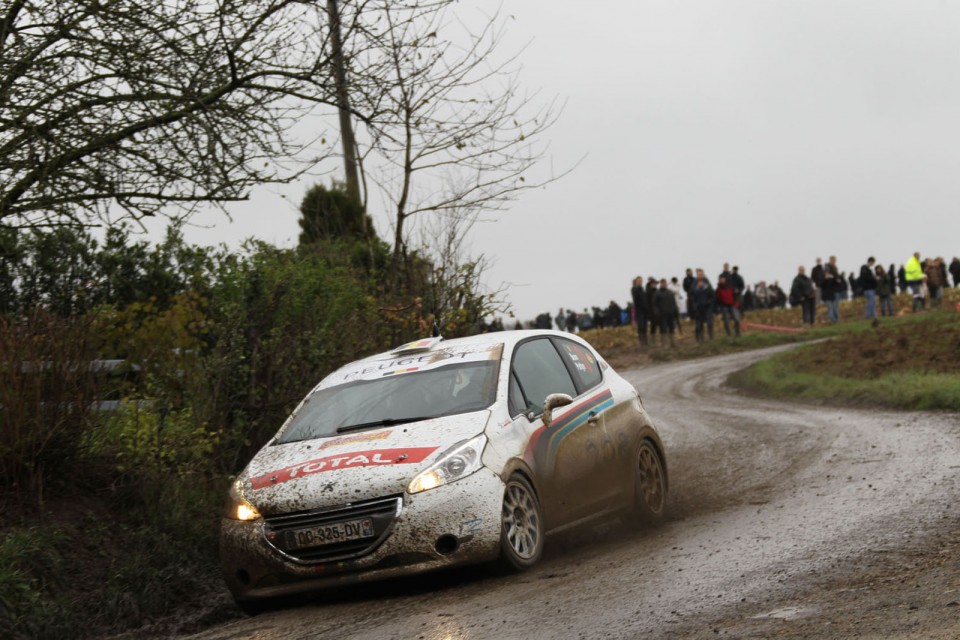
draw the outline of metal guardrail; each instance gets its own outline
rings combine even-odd
[[[108,374],[113,373],[118,370],[129,372],[139,373],[141,369],[140,366],[134,363],[128,364],[125,359],[96,359],[87,363],[87,370],[91,372]],[[47,371],[54,370],[56,363],[54,361],[44,360],[45,361],[21,362],[21,373],[41,373]]]
[[[71,372],[85,371],[95,374],[118,378],[138,377],[142,370],[138,364],[129,362],[125,359],[94,359],[84,365],[80,363],[73,365],[69,365],[67,370]],[[55,373],[62,370],[63,363],[49,360],[21,362],[20,373],[27,375],[40,375],[51,372]],[[99,412],[116,412],[124,401],[119,399],[103,399],[91,402],[90,409]],[[150,406],[152,402],[145,400],[138,401],[140,406]]]

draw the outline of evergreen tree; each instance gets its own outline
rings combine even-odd
[[[346,238],[368,239],[368,234],[372,234],[372,222],[358,203],[348,195],[344,184],[335,181],[329,188],[321,184],[315,185],[308,190],[303,199],[300,206],[301,217],[299,222],[301,229],[299,240],[301,245],[312,244],[322,239]]]

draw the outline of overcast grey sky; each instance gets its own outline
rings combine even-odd
[[[594,0],[514,0],[506,5],[511,43],[530,42],[521,59],[523,85],[567,101],[562,118],[549,132],[551,161],[559,170],[586,156],[575,172],[544,189],[524,194],[498,221],[475,226],[470,247],[493,262],[486,279],[492,289],[504,282],[518,318],[528,320],[543,311],[627,302],[633,276],[682,277],[686,267],[703,267],[713,279],[726,261],[738,265],[749,285],[763,279],[788,287],[798,265],[811,266],[817,256],[837,255],[841,270],[855,270],[872,254],[883,264],[904,263],[913,251],[949,259],[960,254],[960,3],[949,0]],[[251,235],[281,246],[294,246],[298,232],[296,208],[306,184],[257,191],[250,203],[230,207],[234,223],[215,217],[215,228],[189,231],[189,241],[235,245]],[[371,212],[383,237],[390,237],[389,216],[376,201]],[[460,6],[490,5],[478,0]]]

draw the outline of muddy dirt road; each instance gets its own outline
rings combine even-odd
[[[258,639],[403,639],[448,640],[498,638],[960,638],[960,445],[960,414],[910,414],[810,407],[747,398],[722,386],[727,375],[764,355],[755,352],[622,372],[637,385],[666,445],[671,474],[670,517],[659,529],[636,531],[615,523],[551,539],[542,565],[520,576],[502,576],[472,569],[391,582],[322,596],[300,606],[225,624],[192,637],[211,640]]]

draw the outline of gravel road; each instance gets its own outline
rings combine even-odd
[[[955,499],[960,488],[960,414],[902,413],[830,408],[757,400],[724,386],[726,376],[777,349],[620,371],[636,384],[662,436],[670,465],[671,487],[668,521],[658,529],[634,530],[615,522],[549,539],[543,563],[525,574],[505,576],[474,568],[371,585],[319,596],[298,606],[256,617],[235,620],[190,637],[204,640],[383,639],[467,640],[493,638],[960,638],[960,508]]]

